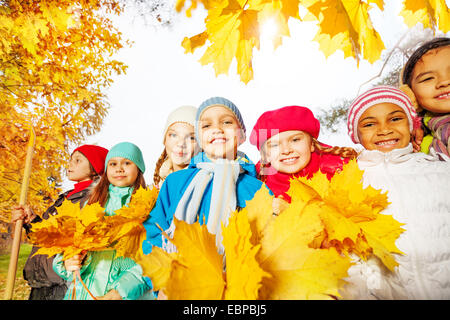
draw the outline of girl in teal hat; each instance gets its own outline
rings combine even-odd
[[[88,252],[63,261],[61,255],[56,256],[53,265],[55,272],[64,279],[68,281],[72,280],[72,272],[79,269],[82,278],[90,292],[98,300],[129,300],[153,298],[153,294],[142,276],[142,268],[131,259],[122,257],[116,258],[115,249],[96,252]],[[114,212],[129,203],[134,192],[140,187],[146,188],[144,177],[145,167],[141,150],[134,144],[127,142],[123,142],[116,145],[108,152],[105,162],[105,172],[89,197],[88,204],[99,202],[105,209],[106,215],[114,215]],[[76,299],[83,300],[93,299],[80,282],[76,282]],[[72,299],[73,282],[67,291],[64,299]]]

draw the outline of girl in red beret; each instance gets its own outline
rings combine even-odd
[[[274,110],[268,111],[262,114],[257,121],[250,136],[250,142],[257,147],[261,155],[261,160],[256,165],[260,178],[274,194],[273,209],[275,215],[281,213],[287,206],[291,200],[287,192],[290,186],[290,178],[295,177],[305,177],[310,178],[319,170],[327,175],[330,180],[336,171],[342,169],[343,164],[356,157],[357,153],[354,149],[347,147],[332,147],[321,143],[317,140],[321,125],[308,108],[299,106],[287,106]]]
[[[69,160],[67,171],[67,176],[69,180],[75,182],[73,189],[60,194],[57,200],[40,216],[35,214],[28,205],[21,206],[19,205],[13,207],[12,212],[12,218],[11,222],[14,223],[18,220],[24,220],[24,227],[27,233],[29,233],[33,224],[49,218],[49,216],[57,214],[57,208],[61,206],[64,200],[68,200],[74,203],[79,203],[81,208],[87,202],[89,195],[89,186],[103,174],[105,160],[108,150],[102,147],[94,145],[82,145],[73,151]],[[29,285],[31,287],[30,300],[59,300],[63,298],[66,292],[67,288],[66,282],[59,277],[54,271],[52,266],[54,257],[49,257],[46,255],[34,255],[38,248],[34,246],[24,267],[23,274]]]

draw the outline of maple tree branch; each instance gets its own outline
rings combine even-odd
[[[408,31],[403,34],[392,49],[390,51],[388,55],[383,64],[383,65],[378,74],[368,80],[364,82],[359,86],[358,91],[356,96],[359,96],[361,88],[366,84],[381,76],[389,60],[393,54],[397,49],[400,50],[399,44],[402,42],[409,33],[411,30],[412,29],[408,29]]]

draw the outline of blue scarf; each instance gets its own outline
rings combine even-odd
[[[257,175],[254,167],[244,154],[239,153],[236,160],[218,159],[213,162],[202,152],[193,158],[189,167],[197,167],[199,170],[184,192],[179,202],[174,215],[178,220],[182,220],[190,224],[194,223],[197,219],[198,211],[206,188],[212,179],[213,183],[208,219],[207,228],[210,233],[216,235],[216,243],[220,249],[222,246],[221,224],[227,225],[230,214],[236,210],[236,183],[240,173],[244,172],[244,169],[250,169],[252,175]],[[175,228],[173,221],[167,232],[169,236],[173,235]],[[164,249],[171,253],[174,249],[170,243],[162,242],[167,244]]]

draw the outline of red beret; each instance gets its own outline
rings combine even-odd
[[[250,135],[250,143],[256,146],[259,150],[266,140],[277,134],[286,131],[297,130],[306,132],[312,136],[312,137],[317,139],[320,131],[320,123],[314,116],[311,110],[305,107],[297,106],[287,106],[275,110],[264,112],[257,121]]]
[[[108,151],[108,149],[99,146],[93,145],[82,145],[74,150],[73,152],[78,151],[82,153],[89,161],[96,172],[97,174],[102,175],[104,172],[105,161]]]

